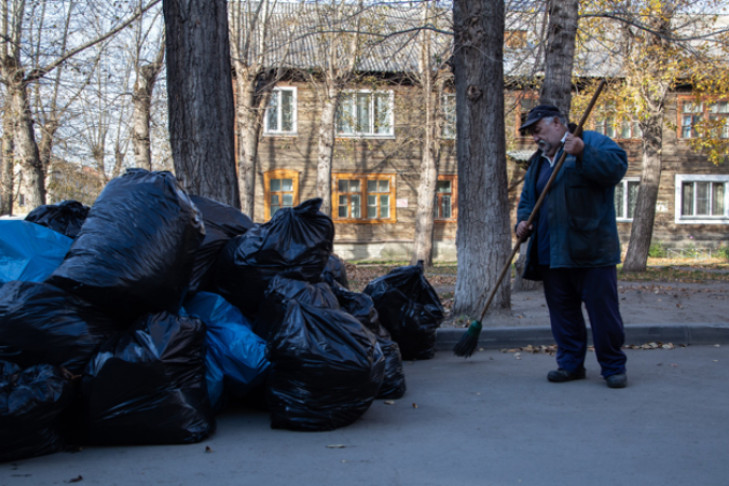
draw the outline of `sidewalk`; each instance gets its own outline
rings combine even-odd
[[[729,344],[729,323],[692,323],[688,324],[626,324],[624,328],[626,336],[626,345],[640,345],[648,343],[657,343],[679,345],[700,345]],[[479,337],[479,347],[485,349],[505,349],[522,347],[530,345],[537,346],[555,344],[549,326],[497,327],[490,327],[484,328]],[[437,332],[436,349],[440,351],[452,350],[454,345],[459,341],[466,330],[465,328],[439,328]]]
[[[588,354],[586,380],[561,384],[547,383],[546,373],[555,366],[553,355],[481,350],[468,359],[455,357],[449,352],[439,352],[434,359],[404,363],[408,391],[401,400],[376,400],[359,421],[334,431],[310,433],[271,429],[266,411],[231,410],[218,417],[216,433],[198,444],[168,446],[90,447],[76,453],[61,453],[0,465],[0,486],[86,485],[188,485],[343,486],[354,485],[413,486],[583,486],[683,486],[687,485],[722,486],[727,484],[729,437],[729,346],[691,346],[672,349],[639,350],[627,349],[629,387],[616,391],[605,386],[593,354]]]

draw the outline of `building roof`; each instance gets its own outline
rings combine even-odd
[[[343,32],[349,41],[359,32],[361,49],[356,60],[355,70],[361,72],[402,74],[418,72],[420,54],[418,36],[425,25],[432,39],[431,59],[438,64],[445,63],[452,55],[453,26],[451,8],[431,7],[427,20],[423,20],[423,3],[414,3],[369,6],[357,11],[353,5],[344,5],[344,11],[334,12],[328,4],[302,2],[274,2],[269,27],[262,47],[250,41],[249,60],[260,54],[263,47],[264,66],[305,70],[315,70],[344,63],[347,59],[346,48],[337,45],[337,55],[333,60],[327,55],[328,46],[342,44]],[[505,42],[504,55],[504,73],[506,77],[531,79],[542,74],[543,46],[538,45],[539,33],[544,30],[544,13],[530,11],[506,11],[505,27],[506,35],[517,34],[520,42]],[[574,72],[581,77],[620,77],[624,61],[619,52],[612,52],[599,36],[589,37],[589,33],[583,33],[582,40],[591,47],[580,51],[575,60]],[[729,25],[729,16],[710,17],[713,28]],[[601,32],[602,36],[619,35],[621,30],[617,28]],[[684,22],[683,30],[697,28],[695,23]],[[261,4],[254,2],[244,2],[250,10]],[[701,37],[693,34],[694,42],[702,42]]]

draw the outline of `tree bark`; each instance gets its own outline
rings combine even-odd
[[[575,41],[578,23],[579,2],[575,0],[548,0],[549,16],[547,46],[545,61],[545,77],[540,96],[540,103],[556,105],[564,114],[569,115],[571,100],[571,84],[575,47]]]
[[[167,77],[169,112],[169,130],[175,171],[182,184],[190,193],[206,197],[239,208],[240,204],[238,185],[235,171],[233,98],[227,13],[225,0],[211,0],[205,3],[192,0],[163,0],[163,8],[166,30]]]
[[[482,0],[455,0],[454,5],[454,69],[456,92],[457,122],[458,199],[459,215],[456,241],[458,264],[453,313],[457,315],[480,316],[488,292],[494,289],[500,269],[506,264],[505,260],[510,253],[510,235],[506,169],[503,82],[503,53],[504,3]],[[502,284],[496,291],[493,302],[496,307],[503,309],[510,308],[510,287]]]
[[[13,135],[15,131],[14,122],[10,105],[6,100],[5,110],[3,116],[2,155],[0,178],[1,183],[0,188],[0,215],[13,215],[14,168],[14,150]]]
[[[46,203],[45,172],[41,162],[37,143],[35,137],[34,123],[31,115],[27,91],[27,85],[21,80],[18,84],[7,87],[8,93],[12,101],[13,109],[17,116],[17,129],[15,133],[15,145],[16,155],[20,162],[24,175],[24,182],[26,193],[26,206],[31,210]]]
[[[433,234],[434,226],[434,202],[438,173],[438,149],[434,131],[434,106],[436,101],[432,90],[430,76],[426,73],[427,80],[422,87],[425,104],[424,109],[426,118],[420,177],[417,196],[417,206],[415,220],[415,234],[413,256],[411,261],[412,265],[419,261],[423,261],[426,266],[432,265]]]
[[[658,196],[659,185],[662,168],[662,120],[663,116],[662,110],[649,117],[643,125],[643,154],[641,178],[636,202],[636,206],[632,224],[628,248],[623,266],[623,270],[627,272],[642,272],[646,270],[647,260],[651,242],[655,217],[655,209]]]
[[[674,16],[675,3],[667,2],[659,5],[660,14],[649,18],[648,22],[651,32],[640,32],[645,44],[638,56],[638,67],[628,78],[628,82],[638,87],[644,106],[646,114],[641,121],[640,125],[643,132],[643,149],[642,172],[628,248],[622,270],[629,272],[645,271],[652,237],[662,164],[663,121],[665,112],[665,100],[670,87],[670,76],[665,63],[658,53],[664,54],[668,52],[666,41],[670,36],[671,20]]]
[[[132,100],[133,106],[132,143],[135,161],[137,166],[152,171],[152,165],[150,127],[152,95],[159,74],[164,64],[164,44],[160,49],[157,57],[154,62],[139,67],[136,73],[137,78],[133,88]]]
[[[332,205],[331,195],[332,191],[331,177],[332,171],[332,166],[335,138],[335,116],[339,90],[329,85],[326,87],[325,99],[322,106],[319,130],[318,143],[317,176],[317,197],[322,198],[322,204],[320,210],[327,215],[331,215]]]
[[[259,139],[262,129],[262,119],[263,103],[256,91],[256,78],[251,76],[244,63],[235,62],[236,68],[236,124],[238,136],[237,152],[238,164],[238,182],[240,189],[241,211],[253,218],[255,213],[255,177],[257,168]]]

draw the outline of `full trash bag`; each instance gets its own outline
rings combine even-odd
[[[390,333],[380,324],[378,314],[371,297],[367,294],[350,291],[342,286],[334,284],[331,288],[339,303],[341,309],[349,313],[374,333],[381,348],[385,359],[384,378],[376,398],[385,399],[401,398],[406,392],[406,382],[399,345],[392,339]]]
[[[220,252],[231,238],[243,234],[255,225],[250,218],[239,210],[233,207],[202,196],[192,195],[189,197],[201,212],[205,228],[205,237],[196,251],[188,290],[191,294],[209,287],[212,276],[210,271],[214,264]]]
[[[268,283],[276,274],[283,273],[292,278],[314,282],[318,281],[333,248],[334,228],[331,218],[319,211],[322,201],[317,197],[292,208],[283,208],[277,211],[271,220],[264,224],[253,227],[244,234],[230,240],[219,256],[216,266],[214,291],[239,308],[248,318],[253,318],[257,311]]]
[[[71,200],[67,200],[56,204],[39,206],[32,210],[25,218],[25,220],[31,222],[47,227],[72,239],[77,236],[88,214],[90,208],[79,201]]]
[[[220,405],[224,392],[228,392],[237,397],[243,397],[252,390],[263,385],[270,363],[267,357],[266,342],[252,331],[250,323],[237,308],[217,294],[206,292],[199,292],[185,302],[185,312],[202,320],[206,327],[206,376],[208,392],[213,409],[217,409]]]
[[[207,437],[214,429],[214,420],[208,398],[205,377],[205,326],[199,319],[162,312],[144,316],[116,340],[105,344],[89,363],[81,382],[81,391],[87,441],[98,444],[169,444],[197,442]]]
[[[324,282],[313,283],[290,278],[283,275],[277,275],[270,282],[264,294],[264,303],[260,306],[253,323],[253,328],[255,332],[266,340],[270,338],[281,318],[277,313],[285,308],[284,302],[289,299],[312,306],[336,309],[339,305],[337,298],[328,284]]]
[[[133,319],[147,313],[162,311],[178,312],[188,283],[195,253],[205,234],[200,213],[172,174],[168,172],[151,172],[141,169],[129,169],[125,174],[110,181],[94,203],[83,226],[64,260],[49,278],[48,282],[63,288],[107,309],[111,313],[125,315]]]
[[[45,280],[62,262],[72,243],[72,239],[44,226],[21,220],[0,220],[0,284],[15,280],[39,282]]]
[[[25,368],[40,363],[47,363],[66,368],[74,374],[80,374],[92,356],[105,340],[115,335],[120,327],[103,310],[61,289],[43,282],[30,282],[12,281],[0,288],[0,359],[11,361]]]
[[[345,288],[349,288],[348,279],[344,262],[340,257],[332,253],[329,257],[326,265],[321,275],[321,280],[332,285],[336,282]]]
[[[386,275],[373,280],[364,288],[364,293],[371,296],[378,313],[381,324],[389,331],[393,339],[398,343],[403,359],[410,360],[429,359],[435,356],[436,331],[444,317],[444,309],[437,294],[424,275],[423,265],[420,261],[417,265],[406,266],[395,268]]]
[[[61,431],[62,425],[59,418],[71,403],[74,392],[73,384],[67,374],[57,367],[49,364],[40,364],[23,368],[12,362],[0,361],[0,462],[10,461],[42,455],[60,451],[64,445],[63,435]]]
[[[287,300],[283,318],[269,344],[269,358],[272,364],[268,377],[266,389],[272,428],[311,431],[331,430],[354,422],[370,407],[382,383],[384,371],[384,357],[374,334],[353,317],[342,310],[322,308]]]

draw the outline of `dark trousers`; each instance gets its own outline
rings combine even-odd
[[[601,368],[602,377],[625,372],[626,357],[621,348],[625,340],[622,320],[619,310],[616,266],[608,267],[571,269],[555,269],[543,268],[544,291],[549,311],[552,333],[558,347],[557,362],[560,368],[570,371],[583,367],[587,348],[587,332],[582,310],[582,302],[588,314],[596,356]]]

